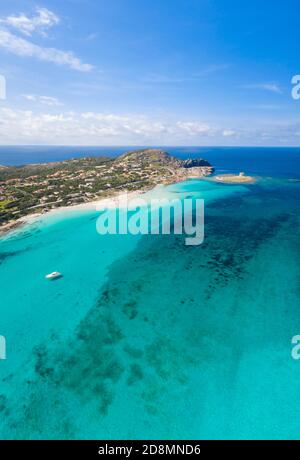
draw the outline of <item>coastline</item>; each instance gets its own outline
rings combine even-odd
[[[103,207],[107,209],[122,208],[122,199],[125,206],[126,201],[125,196],[129,199],[134,199],[142,195],[144,195],[158,188],[164,187],[168,185],[179,183],[191,179],[197,179],[201,180],[206,179],[210,176],[206,175],[197,176],[192,174],[190,174],[183,177],[176,177],[174,181],[170,182],[166,181],[166,182],[154,185],[150,188],[140,189],[128,192],[124,191],[101,198],[97,200],[88,201],[83,203],[76,204],[65,206],[59,206],[44,212],[38,212],[26,215],[15,220],[7,222],[7,223],[0,227],[0,238],[26,225],[43,216],[60,213],[74,211],[81,211],[94,209],[97,210],[97,207]]]
[[[114,209],[119,208],[126,204],[125,198],[130,199],[134,199],[142,195],[147,193],[147,190],[134,190],[136,191],[123,192],[103,198],[99,198],[99,200],[95,200],[87,202],[66,206],[57,207],[45,212],[34,213],[30,214],[9,222],[0,227],[0,237],[4,236],[15,230],[19,229],[25,225],[30,223],[43,216],[60,213],[73,211],[96,210],[101,207],[108,209]]]
[[[116,194],[112,194],[102,198],[82,203],[65,206],[59,206],[46,211],[29,214],[7,223],[0,227],[0,238],[24,226],[33,222],[41,217],[65,212],[97,210],[97,208],[112,209],[121,208],[126,204],[128,199],[134,199],[149,192],[153,191],[158,188],[164,187],[168,185],[179,183],[191,179],[206,180],[226,184],[249,184],[257,182],[257,177],[247,176],[240,176],[231,174],[227,174],[215,176],[205,175],[198,176],[190,174],[183,177],[176,177],[177,180],[154,185],[152,188],[135,190],[127,192],[123,191]]]
[[[194,178],[199,179],[210,175],[215,171],[209,162],[200,158],[196,159],[179,160],[163,150],[150,148],[126,152],[114,159],[103,157],[87,157],[46,164],[29,164],[25,166],[8,168],[0,179],[1,203],[4,213],[0,226],[0,236],[16,229],[49,213],[89,209],[122,207],[122,195],[131,199],[160,185],[168,185]],[[127,188],[132,189],[129,193]]]

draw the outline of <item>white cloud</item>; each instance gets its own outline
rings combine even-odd
[[[96,144],[123,140],[130,142],[145,140],[153,138],[160,138],[164,133],[168,133],[170,128],[168,124],[155,120],[151,120],[143,116],[132,115],[128,116],[112,114],[106,114],[90,112],[81,113],[76,112],[50,113],[34,113],[33,111],[15,110],[8,108],[2,108],[0,111],[0,136],[4,142],[42,142],[53,143],[58,142],[75,144],[74,143],[84,144],[88,142]],[[35,96],[28,95],[30,100],[35,100]]]
[[[282,93],[282,91],[278,84],[273,82],[269,82],[271,83],[259,83],[255,84],[243,85],[242,88],[247,89],[255,89],[264,90],[275,93],[280,94]]]
[[[37,100],[37,96],[35,95],[31,95],[29,94],[25,95],[25,94],[21,96],[25,97],[24,98],[30,101],[34,101],[35,103]]]
[[[208,135],[213,133],[213,128],[209,125],[205,123],[193,122],[184,122],[180,121],[175,125],[181,130],[182,130],[190,135]]]
[[[63,105],[57,98],[48,96],[41,96],[33,94],[24,94],[23,97],[29,101],[36,102],[37,102],[41,104],[53,107],[54,106],[59,106]]]
[[[124,135],[133,134],[147,137],[148,135],[159,134],[170,132],[171,128],[168,124],[154,120],[150,120],[144,116],[127,116],[111,114],[106,114],[91,112],[85,112],[80,114],[82,119],[88,121],[93,128],[94,132],[100,129],[101,132],[105,132],[108,128],[110,132]]]
[[[262,145],[299,144],[300,124],[270,123],[266,121],[255,126],[238,126],[234,129],[204,123],[200,121],[181,121],[153,118],[143,115],[106,113],[96,112],[82,112],[64,111],[40,113],[32,110],[22,110],[5,107],[0,108],[0,137],[3,144],[35,144],[42,143],[46,144],[93,145],[216,145]],[[29,99],[35,101],[38,96],[28,95]]]
[[[39,98],[39,102],[42,104],[49,106],[59,106],[63,105],[57,98],[48,96],[40,96]]]
[[[222,133],[223,136],[226,137],[230,137],[235,135],[237,133],[234,130],[230,129],[224,129]]]
[[[16,15],[11,15],[4,18],[0,19],[0,25],[3,25],[0,29],[0,47],[10,53],[24,57],[33,57],[43,61],[51,62],[60,65],[65,65],[75,70],[83,72],[89,72],[94,67],[90,64],[84,63],[72,52],[58,49],[39,46],[32,42],[15,34],[7,29],[14,29],[28,37],[35,33],[46,36],[48,30],[60,22],[60,18],[54,13],[46,8],[37,8],[35,15],[30,17],[23,13]]]
[[[89,72],[93,67],[92,65],[84,63],[71,52],[67,51],[63,51],[55,48],[42,47],[31,42],[26,39],[19,37],[5,29],[0,29],[0,47],[5,50],[13,54],[24,57],[33,57],[40,60],[54,63],[58,65],[65,65],[75,70],[83,72]]]
[[[32,35],[33,31],[39,33],[45,36],[50,28],[58,24],[60,21],[59,17],[56,14],[45,8],[36,8],[36,15],[30,17],[21,12],[19,15],[11,15],[6,18],[0,19],[0,23],[1,23],[18,30],[20,32],[28,36]]]

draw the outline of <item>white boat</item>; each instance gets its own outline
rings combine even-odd
[[[52,280],[57,279],[63,276],[62,275],[60,272],[55,271],[51,273],[46,275],[45,278],[48,279]]]

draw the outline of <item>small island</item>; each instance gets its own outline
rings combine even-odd
[[[240,172],[238,175],[234,174],[224,174],[215,176],[210,179],[217,182],[232,184],[245,184],[254,183],[258,180],[255,177],[251,176],[246,176],[244,172]]]

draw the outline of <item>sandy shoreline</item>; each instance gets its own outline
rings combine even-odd
[[[123,192],[116,195],[112,195],[111,197],[102,198],[98,200],[73,205],[54,208],[46,212],[34,213],[24,216],[16,220],[8,222],[0,228],[0,236],[5,235],[12,231],[17,229],[38,219],[41,217],[48,215],[62,213],[64,212],[98,210],[101,208],[106,209],[112,209],[121,208],[127,204],[127,200],[132,200],[148,192],[141,190],[137,190],[135,191],[127,192]]]
[[[127,201],[132,200],[155,190],[156,189],[160,189],[165,186],[171,184],[169,183],[156,184],[153,188],[146,190],[138,190],[127,192],[124,191],[117,194],[91,201],[72,205],[57,207],[44,212],[32,213],[12,221],[10,221],[0,227],[0,237],[8,234],[22,227],[27,224],[37,221],[41,217],[67,212],[78,211],[88,211],[93,210],[122,208],[127,206]],[[173,183],[183,182],[189,179],[205,179],[219,181],[217,176],[211,178],[205,175],[203,176],[187,176],[178,181],[178,177]],[[245,176],[243,182],[247,182],[247,176]]]

